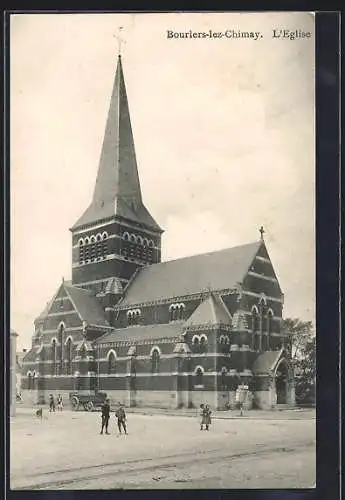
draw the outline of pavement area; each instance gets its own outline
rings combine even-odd
[[[109,430],[111,435],[99,435],[100,425],[100,412],[74,412],[67,410],[50,414],[45,408],[42,421],[35,416],[33,409],[19,408],[15,417],[11,418],[10,453],[10,489],[34,490],[116,489],[263,488],[311,488],[315,483],[315,412],[311,410],[295,411],[251,411],[240,417],[238,411],[218,412],[212,422],[209,432],[200,430],[198,417],[195,411],[184,414],[178,410],[178,415],[163,411],[138,409],[127,413],[128,436],[118,434],[115,416],[111,415]]]

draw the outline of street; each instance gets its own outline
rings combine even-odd
[[[241,419],[214,419],[209,432],[199,430],[199,418],[183,416],[128,414],[128,436],[118,435],[115,417],[111,414],[110,429],[111,435],[99,435],[100,416],[98,412],[90,413],[65,411],[61,413],[50,414],[45,410],[42,421],[33,416],[33,411],[19,410],[17,416],[11,420],[11,489],[121,489],[252,488],[309,488],[315,483],[315,418],[288,419],[283,417],[266,419],[251,418],[249,414]]]

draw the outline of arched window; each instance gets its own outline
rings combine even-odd
[[[136,256],[136,239],[135,235],[131,234],[130,237],[129,250],[128,254],[129,258],[129,260],[135,260]]]
[[[169,308],[169,321],[173,321],[175,318],[175,305],[170,305]]]
[[[66,373],[67,375],[71,375],[72,373],[72,356],[73,342],[71,337],[68,337],[65,344],[66,365]]]
[[[267,336],[265,336],[266,339],[265,344],[267,345],[263,346],[264,351],[265,350],[270,350],[270,336],[272,329],[272,323],[274,314],[272,309],[270,308],[267,312],[267,319],[266,317],[267,323]]]
[[[203,335],[200,336],[200,352],[204,353],[205,352],[207,351],[207,336],[203,334]]]
[[[112,349],[108,354],[108,374],[115,374],[116,372],[116,355],[114,351]]]
[[[58,330],[58,340],[59,344],[62,344],[63,342],[63,338],[65,327],[65,325],[62,321],[59,325]]]
[[[171,304],[169,307],[169,319],[170,321],[181,320],[184,318],[185,304],[181,303],[177,304]]]
[[[137,245],[136,248],[135,255],[135,259],[138,261],[142,260],[142,247],[141,245]]]
[[[254,305],[251,310],[252,320],[252,329],[253,333],[258,331],[259,323],[259,312],[257,306]]]
[[[179,320],[183,320],[184,318],[185,304],[181,303],[178,306],[178,318]]]
[[[128,241],[129,241],[130,237],[129,233],[128,232],[124,232],[122,236],[123,240]]]
[[[123,259],[128,260],[128,255],[129,255],[128,251],[128,247],[127,246],[123,246],[121,250],[121,255],[125,258]]]
[[[151,352],[151,369],[152,373],[157,373],[159,372],[160,356],[159,350],[157,348],[153,348]]]
[[[274,314],[272,309],[270,308],[267,312],[267,333],[269,334],[271,333],[272,325],[272,321]]]
[[[63,322],[61,322],[58,329],[58,342],[61,347],[60,352],[60,357],[59,362],[60,360],[60,365],[59,370],[61,374],[63,371],[63,340],[65,328],[65,326]]]
[[[32,371],[28,371],[27,373],[28,383],[28,389],[31,390],[33,389],[33,376],[31,372]]]
[[[154,259],[153,252],[154,243],[153,240],[149,240],[148,243],[148,247],[147,258],[151,263]]]
[[[198,366],[195,370],[195,386],[198,387],[203,387],[203,380],[204,370],[202,366]]]
[[[53,339],[52,342],[51,346],[52,355],[51,353],[52,367],[52,374],[53,376],[57,375],[57,343],[56,339]]]
[[[133,316],[132,311],[128,311],[127,314],[127,321],[128,325],[131,325],[132,323],[132,318]]]
[[[192,338],[192,344],[195,345],[199,345],[200,341],[200,339],[198,335],[194,335]]]
[[[147,260],[148,252],[148,240],[145,238],[143,238],[143,242],[142,255],[142,260],[146,261]]]
[[[85,263],[89,263],[90,261],[90,241],[89,237],[85,237],[84,242],[84,259]]]
[[[96,261],[97,259],[97,251],[96,238],[93,234],[90,238],[90,243],[88,256],[90,261]]]
[[[84,256],[84,242],[83,238],[80,238],[79,243],[79,264],[83,264],[84,262],[85,257]]]
[[[108,240],[108,234],[107,232],[103,232],[101,236],[102,242],[101,240],[100,249],[100,253],[99,250],[99,246],[97,249],[97,256],[98,260],[105,259],[107,255],[108,251],[107,238]]]
[[[127,311],[127,319],[128,325],[133,325],[138,324],[140,323],[141,315],[142,317],[141,310],[139,309],[134,309],[136,310],[131,310]]]
[[[98,261],[102,259],[103,251],[103,247],[102,236],[99,232],[96,236],[96,258]]]
[[[192,350],[194,353],[198,353],[200,350],[200,337],[198,335],[194,335],[192,338]]]
[[[254,350],[258,350],[260,341],[259,334],[259,312],[257,306],[253,305],[251,312],[252,326],[252,346]]]
[[[139,324],[140,323],[141,315],[141,311],[142,310],[138,309],[136,310],[135,311],[135,316],[134,314],[135,320],[135,324]]]

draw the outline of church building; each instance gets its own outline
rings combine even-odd
[[[91,394],[97,391],[106,392],[113,403],[121,402],[128,407],[197,408],[203,401],[215,409],[234,407],[236,390],[240,385],[248,385],[252,403],[255,408],[271,408],[277,405],[294,405],[294,380],[287,339],[281,329],[284,297],[268,253],[261,228],[258,239],[240,246],[165,262],[161,262],[161,238],[163,231],[146,207],[142,197],[121,56],[119,55],[93,197],[90,204],[70,229],[72,244],[72,264],[71,281],[62,281],[55,294],[35,321],[31,348],[23,358],[22,389],[23,397],[41,403],[46,402],[50,393],[63,393],[65,405],[70,393]]]

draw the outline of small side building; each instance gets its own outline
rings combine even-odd
[[[16,386],[17,378],[16,380],[17,364],[16,350],[17,340],[18,335],[12,328],[10,331],[10,415],[15,417],[16,409]]]

